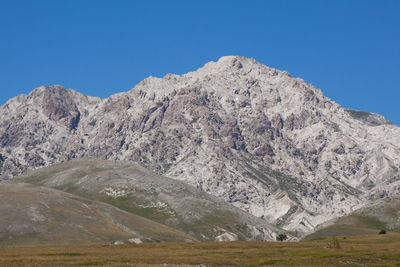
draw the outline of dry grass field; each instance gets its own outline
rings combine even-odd
[[[317,240],[300,242],[232,242],[217,243],[213,242],[177,243],[151,243],[131,245],[112,245],[72,246],[33,247],[11,248],[0,248],[0,266],[193,266],[216,266],[220,265],[227,266],[322,266],[400,266],[400,233],[389,233],[385,235],[373,235],[338,237],[340,248],[329,247],[332,238],[322,238]]]

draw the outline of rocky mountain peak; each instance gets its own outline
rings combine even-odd
[[[248,72],[252,70],[256,70],[261,68],[270,69],[265,66],[259,63],[251,58],[247,58],[240,56],[223,56],[215,62],[213,61],[206,63],[205,65],[194,72],[191,72],[185,75],[188,76],[194,75],[199,78],[206,75],[211,75],[220,73],[221,74],[231,74],[235,73],[239,74],[239,73],[243,74]]]
[[[32,97],[42,97],[42,110],[43,114],[51,120],[58,122],[58,121],[62,121],[69,130],[76,129],[80,119],[80,113],[74,100],[70,92],[62,86],[59,85],[47,86],[40,87],[34,90],[30,95]]]
[[[250,60],[252,63],[256,63],[257,62],[253,61],[250,59],[240,56],[222,56],[216,63],[216,64],[221,65],[225,65],[225,66],[237,69],[239,69],[243,68],[243,64],[248,64]]]
[[[46,92],[49,94],[61,94],[67,92],[67,90],[64,86],[55,84],[57,85],[45,86],[40,86],[31,91],[29,94],[30,97],[42,97]]]
[[[161,174],[183,181],[268,221],[301,234],[311,232],[322,222],[346,214],[376,198],[394,195],[400,193],[400,131],[398,127],[388,124],[371,125],[362,121],[323,95],[319,89],[299,78],[291,77],[289,73],[270,68],[252,59],[236,56],[226,56],[215,62],[208,63],[198,70],[182,75],[169,74],[162,78],[149,77],[127,92],[120,93],[105,99],[93,98],[57,86],[38,89],[34,94],[40,94],[39,101],[26,97],[20,97],[16,104],[0,106],[0,153],[2,157],[0,167],[1,177],[11,176],[41,166],[76,158],[90,156],[107,159],[135,161]]]

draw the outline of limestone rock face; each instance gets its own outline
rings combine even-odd
[[[149,77],[127,92],[114,95],[104,99],[85,96],[73,90],[67,90],[59,86],[40,87],[27,96],[23,95],[13,98],[0,108],[0,172],[3,179],[20,174],[28,170],[77,157],[92,156],[107,159],[135,161],[159,173],[191,184],[250,213],[301,235],[312,232],[318,225],[333,218],[347,214],[379,198],[400,195],[400,128],[390,123],[380,115],[347,110],[324,96],[320,90],[299,78],[294,78],[287,72],[270,68],[251,59],[237,56],[226,56],[195,71],[180,76],[169,74],[162,78]]]
[[[80,118],[80,113],[69,91],[60,86],[55,86],[51,87],[47,87],[44,92],[43,96],[42,111],[45,116],[54,121],[58,121],[63,120],[68,129],[72,130],[77,128]]]

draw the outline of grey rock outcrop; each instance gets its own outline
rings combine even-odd
[[[379,198],[400,195],[400,128],[375,115],[366,118],[345,110],[339,105],[324,96],[321,91],[299,78],[293,78],[289,73],[270,68],[251,59],[235,56],[226,56],[195,71],[180,76],[169,74],[162,78],[148,77],[128,92],[116,94],[104,99],[85,96],[73,90],[67,90],[59,86],[40,87],[27,96],[22,94],[10,100],[0,108],[0,170],[2,178],[18,175],[28,170],[79,157],[92,156],[107,159],[135,161],[159,173],[191,184],[250,213],[286,229],[296,231],[301,235],[312,232],[318,225],[333,218],[347,214]]]
[[[50,119],[57,122],[62,121],[69,130],[73,130],[77,128],[80,118],[80,113],[69,91],[60,86],[54,86],[47,88],[44,92],[43,96],[42,109],[42,113]]]

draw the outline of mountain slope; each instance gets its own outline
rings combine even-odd
[[[117,162],[94,159],[79,159],[36,170],[10,180],[5,184],[24,183],[29,183],[33,185],[57,189],[75,195],[96,201],[110,204],[132,214],[143,216],[155,222],[177,229],[179,233],[185,232],[189,238],[205,241],[248,240],[275,240],[276,236],[284,231],[267,223],[263,220],[250,215],[193,187],[186,184],[169,178],[163,177],[134,164],[121,161]],[[12,205],[9,201],[4,203]]]
[[[355,215],[366,218],[370,220],[376,221],[381,228],[381,229],[385,229],[391,231],[400,231],[400,198],[390,198],[388,199],[382,199],[360,209],[354,212]]]
[[[300,235],[312,232],[316,226],[328,220],[348,214],[357,209],[380,198],[399,195],[400,185],[400,128],[378,117],[347,111],[323,95],[320,90],[298,78],[291,77],[289,73],[266,67],[252,59],[235,56],[226,56],[215,62],[211,62],[196,71],[179,76],[170,74],[161,79],[152,77],[146,79],[128,92],[117,94],[105,99],[88,97],[60,86],[39,87],[27,96],[23,95],[10,100],[0,108],[0,159],[1,177],[5,178],[22,173],[29,169],[75,158],[90,156],[107,159],[132,161],[137,162],[163,175],[186,182],[273,224],[295,231]]]
[[[15,246],[38,245],[108,243],[121,240],[133,242],[164,241],[194,241],[192,237],[184,233],[154,222],[144,218],[121,210],[106,204],[89,200],[48,188],[34,186],[27,184],[20,183],[16,184],[1,184],[0,189],[0,210],[3,215],[0,219],[0,246]]]
[[[400,198],[385,198],[385,199],[381,199],[363,207],[349,215],[323,223],[323,224],[317,227],[317,231],[304,238],[307,240],[324,237],[336,236],[376,234],[382,230],[400,232]]]

